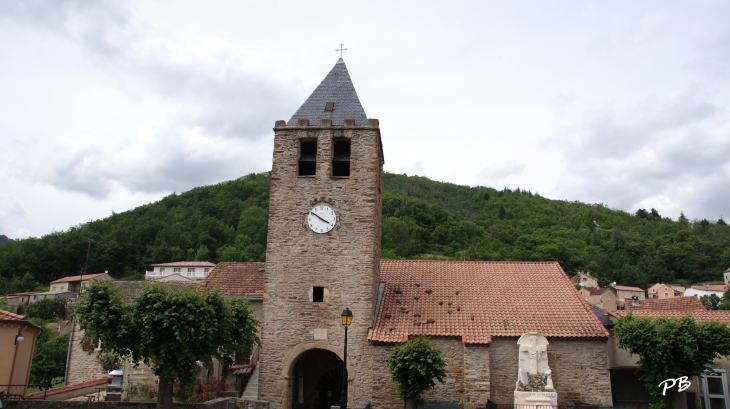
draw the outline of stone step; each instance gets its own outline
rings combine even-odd
[[[259,368],[260,367],[256,366],[247,384],[243,394],[242,393],[241,399],[258,400],[258,386]]]

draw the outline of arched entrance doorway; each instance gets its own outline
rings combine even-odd
[[[312,349],[303,353],[297,360],[294,366],[293,376],[295,380],[293,394],[293,409],[328,409],[332,406],[338,406],[341,396],[342,374],[342,361],[339,356],[329,350],[321,349]]]

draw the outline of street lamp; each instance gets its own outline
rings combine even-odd
[[[347,409],[347,334],[348,328],[352,321],[353,316],[351,311],[347,307],[342,313],[341,317],[342,323],[345,328],[345,334],[344,345],[343,360],[342,383],[342,387],[340,403],[340,409]]]

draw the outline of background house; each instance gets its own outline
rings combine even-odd
[[[0,309],[0,393],[24,396],[26,392],[26,386],[29,378],[36,337],[40,334],[41,328],[31,323],[22,316]]]
[[[580,285],[581,287],[598,288],[600,287],[598,281],[595,277],[591,276],[590,272],[585,272],[579,271],[576,275],[571,278],[572,283]]]
[[[648,298],[651,299],[662,299],[667,298],[680,297],[684,295],[686,288],[682,286],[672,285],[658,283],[648,288],[647,292]]]
[[[601,288],[584,287],[579,290],[579,292],[588,303],[597,307],[603,310],[616,310],[617,308],[618,298],[611,289],[607,287]]]
[[[161,278],[168,275],[179,274],[187,278],[197,281],[204,281],[208,275],[216,265],[206,261],[180,261],[176,262],[156,264],[152,264],[153,270],[145,272],[145,279],[148,280]]]
[[[638,367],[638,356],[630,355],[628,351],[617,347],[614,337],[610,336],[608,344],[609,348],[609,366],[611,373],[614,406],[622,405],[631,408],[639,408],[648,407],[648,403],[655,401],[650,396],[635,372]],[[656,299],[639,301],[637,306],[630,305],[627,300],[627,310],[611,311],[606,312],[615,319],[630,313],[637,317],[664,318],[678,318],[690,315],[696,322],[719,321],[730,325],[730,311],[708,311],[696,297],[676,297],[666,299]],[[700,378],[695,377],[692,381],[689,389],[679,394],[673,408],[680,409],[699,408],[730,407],[730,385],[728,381],[727,373],[730,369],[730,362],[725,358],[715,359],[713,371]]]
[[[723,296],[728,287],[724,285],[695,285],[685,291],[684,296],[693,296],[697,298],[704,296],[708,296],[712,294],[716,294],[719,298],[723,298]]]
[[[50,292],[64,292],[68,291],[78,295],[82,287],[87,287],[91,281],[109,281],[113,278],[106,272],[104,273],[79,275],[66,277],[50,282]]]

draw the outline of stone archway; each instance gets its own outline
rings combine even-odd
[[[285,409],[290,409],[303,407],[298,402],[299,377],[296,371],[297,365],[301,358],[311,351],[326,351],[331,353],[339,359],[343,353],[343,348],[333,346],[324,341],[317,341],[319,342],[302,343],[293,348],[285,357],[282,362],[282,370],[281,375],[285,382],[281,384],[280,392],[282,397],[282,407]],[[347,370],[348,390],[348,404],[352,403],[353,383],[356,373],[352,365],[352,361],[348,360]]]
[[[338,406],[341,395],[342,361],[338,355],[326,349],[315,349],[308,350],[300,355],[293,364],[291,368],[291,374],[293,390],[291,392],[293,409],[328,409],[332,406]]]

